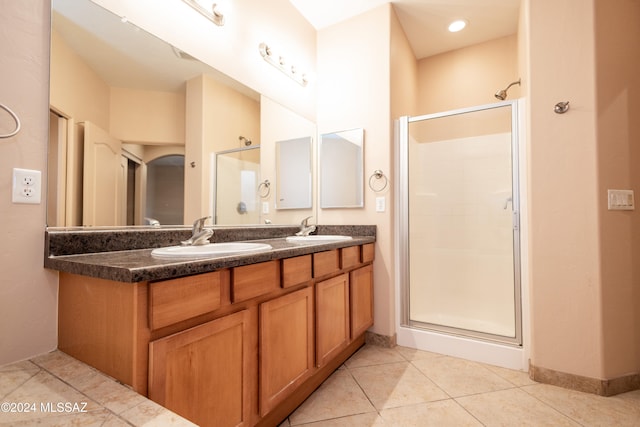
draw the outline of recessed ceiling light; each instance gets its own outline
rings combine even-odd
[[[467,24],[466,20],[459,19],[461,20],[456,20],[451,23],[450,24],[448,28],[449,32],[458,32],[465,28]]]

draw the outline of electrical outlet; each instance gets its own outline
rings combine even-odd
[[[13,170],[13,182],[12,201],[13,203],[34,204],[41,204],[41,171],[15,168]]]

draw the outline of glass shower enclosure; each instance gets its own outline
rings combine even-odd
[[[401,326],[418,330],[422,329],[514,346],[522,345],[518,170],[518,105],[516,101],[506,101],[493,104],[422,116],[400,118],[398,122],[399,215],[400,321]]]

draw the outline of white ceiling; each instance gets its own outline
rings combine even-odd
[[[413,50],[418,59],[516,33],[518,24],[520,0],[393,0],[392,3]],[[389,2],[389,0],[289,0],[316,29],[321,29],[355,16]],[[461,18],[467,20],[469,24],[466,29],[458,33],[449,33],[447,29],[450,22]]]
[[[227,84],[233,85],[235,81],[197,61],[184,61],[171,51],[171,47],[133,26],[123,25],[119,18],[90,1],[66,0],[54,0],[53,26],[72,48],[86,60],[94,70],[99,70],[103,78],[113,86],[130,87],[153,90],[175,90],[190,78],[203,72],[214,76]],[[515,33],[517,29],[520,0],[396,0],[392,3],[417,58],[421,58]],[[321,29],[387,3],[387,0],[289,0],[315,28]],[[452,18],[463,18],[469,21],[468,27],[460,33],[451,34],[446,29]],[[256,93],[238,84],[236,88],[255,98]],[[123,67],[112,67],[118,63]]]

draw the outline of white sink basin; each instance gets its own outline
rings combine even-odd
[[[310,235],[306,236],[290,236],[286,237],[286,242],[313,242],[317,243],[324,242],[330,242],[351,240],[352,238],[351,236],[339,235]]]
[[[151,255],[158,258],[200,258],[223,255],[238,254],[244,254],[267,251],[273,249],[269,244],[244,242],[229,242],[227,243],[213,243],[205,245],[189,246],[176,246],[157,248],[152,251]]]

